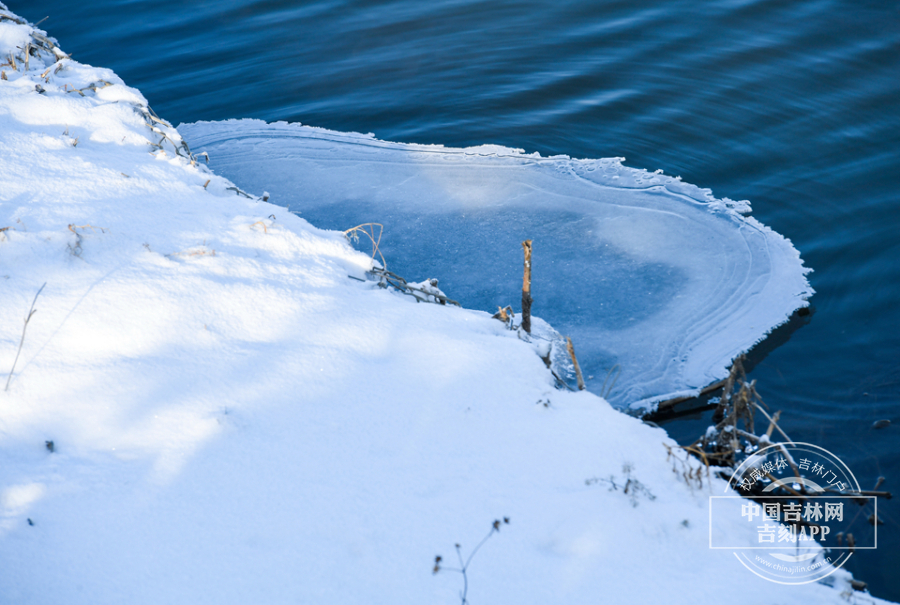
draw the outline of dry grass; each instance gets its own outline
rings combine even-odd
[[[702,450],[694,446],[684,446],[676,445],[674,448],[663,442],[664,447],[667,451],[667,461],[671,460],[673,463],[672,471],[684,481],[692,491],[695,487],[700,490],[703,486],[703,478],[706,477],[708,486],[710,483],[710,466],[709,459]],[[703,464],[699,466],[691,462],[693,456],[701,460]],[[682,458],[678,453],[679,450],[686,453]]]
[[[379,223],[364,223],[343,231],[344,235],[354,242],[358,242],[360,233],[366,235],[372,243],[372,259],[374,260],[377,254],[381,258],[382,266],[386,271],[386,261],[379,248],[384,229],[383,225]],[[375,230],[376,226],[378,229],[378,233],[376,237]]]
[[[216,256],[216,249],[208,249],[204,247],[200,249],[194,250],[189,250],[172,253],[164,255],[167,257],[189,257]]]
[[[106,233],[110,229],[99,227],[93,226],[89,224],[81,226],[78,226],[73,224],[69,224],[68,229],[73,233],[78,235],[76,230],[80,229],[83,231],[89,229],[95,233],[98,228],[102,233]]]
[[[106,228],[96,227],[89,224],[81,226],[70,224],[69,223],[68,228],[75,236],[76,239],[74,247],[70,243],[68,246],[70,253],[74,256],[80,258],[83,250],[82,246],[83,240],[82,235],[78,232],[79,228],[82,232],[89,228],[94,234],[98,228],[102,233],[106,233],[109,230]]]

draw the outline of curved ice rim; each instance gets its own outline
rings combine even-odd
[[[659,191],[693,207],[705,207],[707,211],[736,222],[738,231],[749,228],[764,237],[768,257],[773,259],[776,252],[782,257],[763,278],[768,282],[776,273],[783,278],[790,272],[794,291],[790,303],[781,311],[779,320],[761,331],[752,342],[735,345],[730,360],[752,349],[763,341],[777,328],[787,322],[795,311],[809,305],[808,299],[815,293],[805,276],[813,269],[804,266],[799,253],[789,240],[747,214],[751,211],[749,202],[715,198],[711,190],[683,182],[681,178],[622,165],[624,158],[574,159],[567,155],[541,156],[538,152],[527,153],[523,150],[494,145],[454,148],[438,144],[402,143],[377,139],[373,133],[340,132],[298,123],[276,122],[270,123],[253,119],[233,119],[219,122],[200,122],[178,125],[188,132],[193,146],[199,149],[207,145],[219,145],[232,141],[290,139],[325,142],[411,154],[422,154],[447,157],[458,156],[473,159],[511,160],[509,166],[550,165],[565,166],[569,175],[586,185],[613,191],[646,192]],[[724,377],[721,369],[716,373],[717,360],[704,373],[708,380],[706,384],[679,389],[633,400],[625,406],[637,412],[651,411],[659,402],[677,398],[698,396],[705,388]],[[689,330],[695,334],[705,322],[701,319]],[[740,293],[736,290],[723,301],[729,304]],[[659,362],[637,372],[643,375],[653,367],[660,368]],[[373,157],[369,161],[391,163],[390,159],[380,160]],[[593,202],[589,197],[581,197],[582,201]],[[281,155],[273,149],[272,158]]]

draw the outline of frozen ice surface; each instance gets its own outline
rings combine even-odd
[[[534,239],[533,280],[534,313],[573,339],[590,390],[599,394],[609,371],[617,365],[622,372],[607,398],[615,405],[640,409],[667,398],[692,393],[726,375],[732,358],[756,344],[806,302],[812,293],[798,252],[788,240],[748,216],[749,203],[715,199],[710,192],[665,175],[624,167],[620,158],[577,160],[565,156],[543,157],[493,145],[460,149],[379,141],[371,135],[335,132],[301,125],[248,120],[183,124],[178,129],[196,151],[208,151],[213,170],[251,192],[270,191],[272,202],[289,207],[320,228],[344,229],[370,221],[385,225],[381,249],[391,270],[411,280],[435,276],[444,292],[467,307],[494,311],[500,306],[520,307],[523,239]]]

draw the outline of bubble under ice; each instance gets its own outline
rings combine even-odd
[[[813,295],[799,253],[788,240],[750,217],[748,203],[714,198],[710,192],[665,175],[624,167],[621,158],[578,160],[563,156],[544,157],[494,145],[461,149],[380,141],[369,135],[336,132],[301,125],[248,120],[184,124],[178,128],[196,152],[208,151],[213,170],[249,192],[271,192],[270,201],[290,208],[318,227],[343,230],[368,221],[385,225],[381,248],[390,269],[411,280],[438,277],[441,290],[467,307],[493,312],[500,306],[520,307],[523,239],[534,240],[533,281],[534,313],[573,339],[589,389],[599,394],[608,372],[618,363],[621,373],[607,399],[616,406],[642,410],[661,400],[691,394],[725,376],[732,359],[755,345]]]

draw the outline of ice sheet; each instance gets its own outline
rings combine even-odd
[[[367,221],[383,223],[385,230],[381,248],[390,269],[410,279],[438,277],[441,289],[467,307],[493,311],[508,304],[520,307],[523,239],[533,239],[533,312],[573,339],[590,390],[601,394],[606,377],[620,374],[611,391],[604,393],[615,406],[643,409],[660,400],[693,392],[725,376],[732,358],[756,344],[812,295],[799,254],[788,240],[748,216],[749,203],[715,199],[710,192],[665,175],[624,167],[621,158],[578,160],[564,156],[546,157],[492,145],[462,149],[385,142],[368,135],[336,132],[294,124],[231,120],[181,125],[178,129],[196,152],[208,151],[214,171],[253,193],[271,192],[271,202],[286,206],[321,228],[345,229]]]

